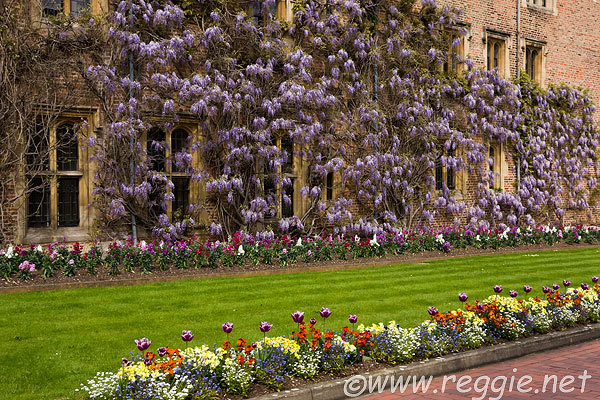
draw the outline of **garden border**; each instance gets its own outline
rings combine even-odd
[[[455,251],[446,254],[433,251],[424,251],[420,253],[410,253],[399,255],[389,255],[379,258],[369,258],[351,259],[328,265],[294,264],[283,268],[263,269],[252,270],[240,268],[234,271],[226,272],[220,272],[179,274],[158,276],[144,275],[138,272],[138,277],[109,280],[79,281],[29,285],[0,286],[0,294],[35,292],[40,292],[44,291],[102,287],[129,286],[187,280],[233,277],[264,276],[264,275],[347,270],[386,266],[401,264],[411,265],[449,259],[506,254],[517,254],[533,252],[573,250],[595,248],[600,248],[600,244],[590,244],[586,243],[568,244],[562,243],[551,245],[524,245],[513,247],[503,247],[495,249],[475,249],[471,248],[469,253],[465,254],[459,251]]]
[[[383,388],[388,391],[390,385],[390,380],[384,380],[384,376],[390,376],[406,378],[410,376],[432,376],[436,377],[490,364],[501,362],[528,355],[593,340],[600,339],[600,322],[562,331],[557,331],[504,343],[436,358],[384,369],[371,373],[366,371],[364,375],[376,377],[381,376],[384,383]],[[346,377],[333,381],[316,384],[255,397],[252,400],[341,400],[350,398],[344,394],[344,383],[351,377]]]

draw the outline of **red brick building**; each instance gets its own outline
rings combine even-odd
[[[515,78],[522,70],[543,86],[561,83],[588,89],[596,104],[600,104],[600,0],[438,0],[438,4],[451,6],[463,10],[459,22],[468,31],[458,52],[474,61],[475,68],[497,68],[505,78]],[[57,154],[50,155],[49,172],[53,177],[46,193],[34,192],[28,198],[20,201],[17,209],[9,210],[4,228],[12,231],[13,241],[19,243],[49,242],[64,237],[68,240],[85,240],[94,230],[96,211],[92,205],[94,167],[86,162],[89,155],[81,148],[72,150],[75,161],[63,168]],[[32,0],[29,12],[33,22],[57,14],[75,15],[87,8],[94,14],[103,14],[109,11],[109,0]],[[87,120],[89,132],[102,132],[102,111],[90,97],[78,100],[78,106],[64,111],[48,133],[54,138],[82,119]],[[517,175],[512,158],[499,146],[490,150],[490,156],[494,157],[494,171],[497,175],[497,190],[515,191]],[[455,186],[461,200],[471,200],[477,182],[463,173],[455,175]],[[292,5],[291,0],[280,0],[277,4],[277,17],[283,19],[291,19]],[[302,208],[300,194],[301,180],[305,179],[304,168],[296,167],[298,186],[294,191],[293,208]],[[187,191],[181,193],[188,198],[202,195],[203,189],[188,183]],[[181,128],[193,136],[200,128],[190,119]],[[178,132],[174,129],[162,138],[171,143]],[[204,224],[210,224],[210,213],[204,213]],[[440,179],[447,180],[447,171],[440,171]],[[181,181],[189,180],[188,176],[176,176]],[[450,222],[449,218],[438,222]],[[175,208],[169,205],[169,212]],[[357,209],[359,214],[365,210]]]

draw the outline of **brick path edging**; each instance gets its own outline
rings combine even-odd
[[[407,378],[409,376],[441,376],[489,364],[496,363],[531,354],[576,344],[600,338],[600,324],[591,324],[584,326],[530,337],[515,341],[482,348],[417,362],[404,366],[397,366],[377,371],[373,373],[364,373],[368,376],[391,376]],[[336,400],[349,399],[344,393],[344,383],[350,377],[324,383],[310,385],[303,387],[265,395],[253,398],[253,400]],[[389,379],[386,383],[385,390],[389,389]]]

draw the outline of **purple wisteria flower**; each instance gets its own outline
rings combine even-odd
[[[331,314],[331,310],[329,308],[323,307],[322,309],[321,307],[320,313],[321,317],[325,318],[325,319],[329,317]]]
[[[310,323],[311,325],[315,325],[317,322],[316,317],[315,319],[314,317],[310,319]]]
[[[566,288],[567,287],[571,285],[571,281],[567,280],[563,280],[563,284]]]
[[[432,306],[428,307],[428,313],[432,316],[436,315],[438,313],[438,309],[435,307]]]
[[[515,290],[510,290],[509,292],[510,296],[514,298],[518,296],[518,292]]]
[[[350,323],[354,324],[356,323],[358,318],[357,315],[351,314],[350,314],[348,319]]]
[[[293,313],[292,312],[291,316],[294,322],[299,324],[303,322],[304,314],[304,312],[298,311],[297,311]]]
[[[181,339],[185,342],[190,342],[194,337],[193,333],[191,331],[187,330],[183,330],[181,335]]]
[[[468,295],[465,293],[460,293],[459,292],[458,297],[461,302],[465,302],[468,298]]]
[[[523,290],[526,292],[524,293],[528,293],[532,291],[532,287],[528,285],[524,285],[523,288]]]
[[[233,330],[234,324],[230,322],[225,322],[227,323],[222,324],[222,328],[225,333],[228,334]]]
[[[133,340],[135,343],[137,347],[140,351],[144,351],[150,347],[151,343],[152,342],[148,339],[144,337],[145,338]]]
[[[495,285],[493,288],[494,292],[497,293],[501,293],[503,289],[502,285]]]
[[[259,326],[261,332],[265,333],[270,331],[273,325],[266,321],[262,321]]]

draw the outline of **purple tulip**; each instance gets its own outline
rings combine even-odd
[[[166,356],[167,352],[167,349],[165,347],[161,347],[159,348],[158,349],[158,354],[161,358],[162,357]]]
[[[571,284],[572,283],[568,280],[563,280],[563,285],[566,287],[570,286]]]
[[[329,308],[323,307],[320,311],[320,315],[324,318],[326,319],[327,318],[331,315],[331,310]]]
[[[261,332],[265,333],[270,331],[273,325],[266,321],[262,321],[260,324],[259,329],[260,327]]]
[[[428,312],[431,316],[437,315],[436,314],[438,313],[438,309],[432,306],[431,306],[427,308]]]
[[[459,292],[458,297],[461,302],[465,302],[468,298],[468,295],[465,293],[460,293]]]
[[[294,322],[299,324],[303,322],[304,314],[304,312],[298,311],[297,311],[292,314],[291,315],[292,318]]]
[[[140,351],[144,351],[150,347],[151,343],[151,341],[144,337],[145,338],[133,340],[135,343],[137,347]]]
[[[553,284],[552,286],[554,290],[558,290],[560,287],[560,285],[558,284]]]
[[[514,290],[510,290],[509,293],[512,298],[513,296],[513,298],[518,296],[518,292]]]
[[[484,312],[485,310],[485,308],[483,304],[481,303],[477,303],[476,307],[479,312]]]
[[[593,276],[592,278],[592,282],[595,283],[597,283],[599,279],[597,276]]]
[[[257,346],[257,343],[255,342],[254,341],[251,345],[254,350]]]
[[[317,322],[316,318],[311,318],[310,320],[310,324],[313,325],[315,325]]]
[[[350,323],[354,324],[356,323],[358,318],[357,315],[350,314],[348,319]]]
[[[542,289],[543,293],[547,294],[548,293],[552,290],[549,287],[545,286],[543,286]]]
[[[222,325],[222,327],[223,331],[227,334],[229,334],[233,329],[233,323],[229,322],[227,322]]]
[[[586,283],[582,283],[581,286],[581,287],[583,290],[587,290],[591,287]]]
[[[523,290],[527,293],[531,292],[532,288],[532,287],[528,285],[524,285],[523,288]]]
[[[500,285],[495,285],[493,288],[494,292],[497,293],[501,293],[503,289],[504,288]]]
[[[187,330],[183,330],[181,335],[181,339],[185,342],[187,342],[191,341],[194,337],[193,333],[191,331]]]

